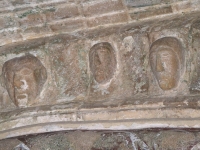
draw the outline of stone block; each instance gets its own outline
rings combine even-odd
[[[30,11],[23,12],[22,14],[18,15],[19,19],[20,26],[24,27],[25,26],[33,26],[39,24],[45,23],[46,21],[45,15],[40,13],[39,12],[30,10]]]
[[[167,7],[156,8],[155,10],[155,8],[142,11],[130,13],[131,18],[134,20],[143,19],[141,18],[146,18],[154,16],[162,15],[172,13],[172,9],[171,6],[165,6]]]
[[[122,12],[123,13],[112,14],[104,16],[99,17],[89,18],[87,22],[88,27],[101,26],[99,25],[112,24],[117,23],[126,22],[128,21],[128,17],[126,13]]]
[[[123,5],[121,1],[119,0],[115,0],[113,1],[109,0],[106,0],[102,1],[94,1],[86,3],[85,3],[82,5],[83,9],[83,14],[86,16],[91,16],[105,13],[112,12],[116,11],[121,10],[123,9]]]
[[[60,19],[70,18],[75,17],[79,15],[78,7],[76,5],[72,4],[70,5],[64,5],[63,7],[63,5],[53,9],[53,8],[46,11],[44,13],[46,16],[47,21],[55,20]]]
[[[54,32],[71,32],[73,31],[84,27],[82,19],[71,19],[67,20],[60,22],[50,25],[51,30]]]

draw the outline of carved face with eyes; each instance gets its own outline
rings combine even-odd
[[[90,51],[89,55],[90,63],[90,68],[95,80],[99,83],[105,83],[111,79],[114,73],[116,66],[116,60],[114,51],[112,47],[109,43],[103,42],[104,43],[99,43],[93,46]]]
[[[160,44],[162,45],[154,47],[156,49],[151,49],[150,58],[150,62],[152,70],[153,73],[158,83],[159,87],[163,90],[169,90],[176,87],[178,84],[180,76],[181,65],[180,62],[179,57],[175,50],[171,47],[164,45]]]
[[[172,50],[168,48],[161,48],[157,50],[158,51],[151,54],[154,55],[152,59],[153,64],[151,64],[152,69],[154,74],[161,89],[165,90],[169,90],[177,86],[178,81],[179,77],[179,72],[180,68],[179,61],[177,54]]]
[[[21,57],[17,57],[8,61],[4,63],[2,71],[2,77],[6,88],[10,97],[17,107],[25,107],[30,103],[34,101],[39,94],[47,78],[46,69],[42,64],[35,56],[29,54]]]
[[[14,97],[17,102],[19,106],[26,106],[26,105],[28,102],[28,100],[32,100],[36,98],[37,96],[37,83],[34,75],[34,71],[28,68],[22,68],[22,69],[16,72],[15,72],[13,81],[14,91]]]

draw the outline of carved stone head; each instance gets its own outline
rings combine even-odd
[[[17,107],[25,107],[31,101],[35,100],[36,98],[39,94],[47,78],[46,68],[44,67],[40,61],[34,56],[30,54],[27,54],[27,55],[9,60],[3,64],[2,75],[3,82],[7,90],[10,97]]]
[[[90,68],[95,80],[99,83],[104,83],[111,79],[113,77],[116,67],[116,59],[114,51],[112,47],[109,43],[105,42],[101,43],[99,43],[93,46],[90,51],[89,56],[90,64]]]
[[[159,39],[152,44],[150,50],[150,63],[152,71],[158,83],[159,87],[163,90],[169,90],[175,88],[178,84],[183,68],[184,62],[184,56],[181,44],[180,43],[176,38],[172,37],[167,37]]]

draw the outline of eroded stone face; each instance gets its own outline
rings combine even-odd
[[[162,38],[154,42],[151,47],[150,58],[150,62],[152,70],[153,73],[158,83],[158,84],[162,90],[169,90],[175,88],[178,84],[180,78],[181,72],[181,59],[182,59],[180,54],[182,50],[177,39],[170,37],[165,37],[167,38]]]
[[[47,75],[45,67],[42,64],[35,56],[29,54],[24,56],[15,58],[8,61],[4,63],[2,71],[2,76],[4,83],[5,86],[8,92],[10,97],[17,107],[25,107],[32,101],[34,101],[41,91],[44,84],[47,78]]]
[[[112,47],[109,43],[103,42],[105,43],[99,43],[95,45],[91,48],[91,50],[89,54],[90,64],[90,68],[95,80],[99,83],[104,83],[108,81],[112,78],[116,68],[116,59],[114,51]]]

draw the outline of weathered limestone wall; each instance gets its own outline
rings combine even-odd
[[[78,129],[95,130],[137,129],[153,127],[190,128],[199,128],[200,106],[199,95],[199,37],[200,33],[199,24],[200,3],[198,0],[172,1],[138,1],[128,0],[78,1],[22,1],[4,1],[0,2],[0,72],[1,76],[0,97],[0,139],[28,134],[46,132]]]
[[[194,11],[198,11],[199,4],[198,0],[188,1],[178,1],[162,0],[149,1],[144,0],[140,1],[124,0],[110,0],[96,1],[92,0],[88,1],[87,0],[83,1],[75,0],[77,1],[61,1],[63,0],[55,1],[48,1],[26,0],[28,1],[22,0],[19,1],[15,0],[9,1],[3,0],[5,1],[1,1],[0,19],[1,39],[1,46],[37,39],[47,37],[51,37],[55,35],[64,34],[69,34],[68,37],[82,38],[86,38],[85,32],[90,32],[93,36],[97,36],[102,29],[103,28],[110,28],[105,32],[116,32],[115,27],[121,28],[126,27],[127,24],[136,22],[140,22],[143,20],[153,20],[156,18],[162,19],[161,18],[173,15],[178,15],[183,16]],[[148,2],[152,2],[153,7],[148,5],[152,4]]]

